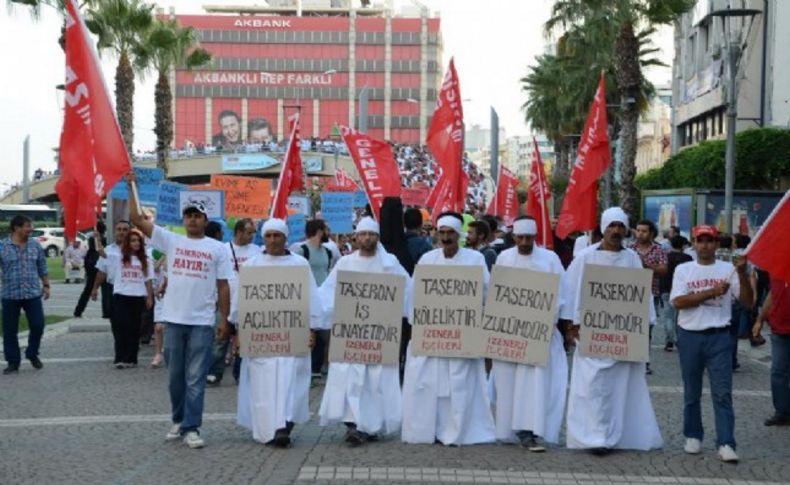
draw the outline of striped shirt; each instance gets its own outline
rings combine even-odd
[[[0,268],[2,272],[2,299],[18,300],[29,299],[40,297],[42,293],[40,279],[48,274],[46,260],[44,252],[37,240],[30,239],[21,247],[14,244],[10,237],[0,241]]]

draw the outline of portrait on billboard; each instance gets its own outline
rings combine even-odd
[[[222,147],[225,149],[232,149],[242,143],[241,119],[236,111],[227,109],[220,112],[217,119],[219,126],[219,132],[213,135],[212,144],[216,147]]]
[[[248,123],[248,128],[247,132],[248,136],[248,142],[252,144],[267,144],[274,140],[275,138],[271,124],[266,118],[260,117],[252,118]]]

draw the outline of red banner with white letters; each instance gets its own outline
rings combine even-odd
[[[399,169],[392,152],[390,145],[386,142],[349,128],[345,126],[340,127],[341,134],[358,171],[363,188],[367,195],[376,219],[379,219],[381,206],[385,197],[399,197],[401,190],[401,181]]]
[[[272,208],[271,217],[285,220],[288,216],[287,204],[288,198],[292,192],[304,189],[304,180],[300,146],[300,133],[299,114],[293,115],[290,122],[291,126],[291,133],[288,146],[281,170]]]
[[[546,248],[553,248],[553,235],[550,220],[550,215],[548,203],[551,196],[551,192],[546,178],[542,160],[536,139],[533,136],[534,152],[529,181],[527,204],[527,213],[535,219],[537,227],[536,243]]]
[[[516,175],[502,165],[500,165],[497,187],[496,191],[485,213],[500,217],[506,226],[511,226],[518,215],[518,199],[517,195],[518,179]]]

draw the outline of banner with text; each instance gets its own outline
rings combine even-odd
[[[389,274],[357,272],[338,270],[335,294],[335,303],[328,361],[367,364],[398,364],[400,346],[405,282],[402,276]]]
[[[299,242],[304,241],[306,237],[305,227],[306,221],[306,216],[301,213],[295,213],[288,216],[287,221],[286,220],[289,234],[287,239],[289,244],[293,244]]]
[[[425,206],[428,197],[430,192],[430,187],[404,187],[401,191],[401,198],[404,206],[416,206],[421,207]]]
[[[152,206],[156,206],[158,202],[159,188],[160,183],[164,178],[164,173],[162,169],[156,168],[135,167],[134,171],[137,177],[137,184],[139,201],[141,205]],[[128,185],[126,181],[122,179],[112,189],[110,193],[111,198],[119,200],[127,200],[129,196]]]
[[[483,335],[481,330],[483,287],[483,269],[479,266],[416,265],[414,275],[414,306],[412,322],[412,354],[422,356],[449,357],[481,357],[479,350]]]
[[[191,203],[202,203],[208,213],[208,219],[213,220],[224,219],[224,192],[220,190],[183,190],[179,192],[179,214],[182,213],[184,208]]]
[[[255,153],[257,154],[228,154],[222,156],[222,172],[246,171],[263,170],[278,165],[282,161],[268,155]]]
[[[238,329],[241,357],[248,358],[282,356],[303,356],[309,354],[310,309],[310,279],[309,266],[242,266],[239,275],[238,306]]]
[[[653,304],[651,289],[652,271],[645,269],[623,268],[586,264],[581,289],[582,294],[579,349],[582,354],[590,357],[609,358],[621,361],[646,362],[649,360],[649,305]]]
[[[321,195],[321,216],[329,226],[333,234],[348,234],[353,232],[353,221],[354,213],[353,206],[355,194],[348,192],[323,192]]]
[[[485,336],[481,341],[483,357],[522,364],[546,366],[548,360],[549,348],[557,317],[560,275],[498,265],[494,265],[488,291],[482,323],[482,330]]]
[[[256,219],[267,218],[271,207],[271,198],[272,184],[271,179],[213,174],[211,178],[211,187],[224,191],[225,217],[246,217]]]
[[[156,223],[162,225],[181,225],[183,220],[180,201],[180,192],[187,189],[186,185],[178,183],[166,181],[162,181],[159,186],[157,205]]]

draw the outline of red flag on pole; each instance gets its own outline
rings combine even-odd
[[[745,251],[748,260],[769,273],[772,277],[790,283],[790,246],[787,242],[787,229],[790,225],[790,191],[788,191],[766,220]]]
[[[302,164],[300,152],[300,138],[299,115],[297,112],[290,119],[291,132],[288,146],[282,166],[272,207],[271,216],[272,218],[286,219],[288,215],[287,208],[287,204],[288,198],[292,192],[304,189],[304,182]]]
[[[459,82],[452,58],[443,81],[426,139],[426,144],[434,157],[442,168],[442,177],[446,177],[449,186],[446,190],[442,189],[437,195],[443,194],[445,198],[451,198],[445,205],[444,198],[437,200],[442,206],[457,212],[464,212],[466,190],[462,190],[464,184],[462,159],[463,155],[464,131],[463,113]]]
[[[529,182],[527,204],[527,214],[531,215],[536,221],[537,229],[536,242],[546,248],[553,248],[553,236],[551,228],[548,202],[551,196],[548,183],[545,174],[542,160],[536,139],[533,136],[534,152],[534,156],[531,167]]]
[[[609,143],[605,93],[605,79],[602,71],[599,81],[598,87],[585,124],[576,159],[569,181],[558,222],[557,229],[557,236],[564,239],[573,231],[593,230],[597,224],[597,181],[611,163],[611,151]]]
[[[517,195],[518,179],[510,170],[501,165],[500,166],[497,187],[496,191],[485,213],[500,217],[506,226],[510,226],[518,215],[518,199]]]
[[[342,168],[340,169],[336,169],[334,176],[325,186],[324,190],[330,192],[355,192],[361,189],[360,188],[349,174]]]
[[[381,206],[385,197],[399,197],[401,190],[401,181],[399,168],[394,158],[390,145],[386,142],[341,125],[341,134],[358,171],[361,181],[376,219],[379,219]]]
[[[111,106],[93,43],[75,0],[68,0],[66,4],[65,25],[66,64],[64,121],[60,140],[59,157],[60,177],[56,185],[56,191],[63,206],[65,225],[65,236],[69,239],[75,238],[77,230],[94,226],[96,222],[96,212],[106,194],[132,167],[115,115]]]

